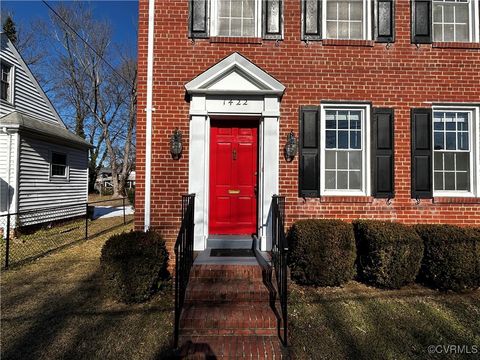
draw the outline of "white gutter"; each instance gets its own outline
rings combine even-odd
[[[147,102],[145,112],[146,110],[146,138],[145,161],[145,181],[144,226],[145,231],[150,228],[151,193],[151,156],[152,134],[152,112],[155,110],[152,108],[153,100],[153,56],[154,34],[154,22],[155,0],[149,0],[148,27],[147,63]]]

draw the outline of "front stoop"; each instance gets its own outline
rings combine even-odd
[[[270,293],[263,280],[262,268],[258,265],[193,265],[180,322],[180,332],[178,356],[183,359],[287,359],[280,343],[277,330],[278,322],[277,317],[270,304],[275,302],[274,293]]]

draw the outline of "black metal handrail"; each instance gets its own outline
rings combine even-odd
[[[175,256],[175,312],[174,335],[174,348],[178,347],[180,317],[183,306],[191,268],[193,264],[194,256],[193,248],[194,236],[194,222],[195,194],[190,194],[188,195],[182,195],[182,219],[180,228],[174,248]]]
[[[288,300],[287,277],[287,261],[288,245],[284,229],[285,219],[285,197],[274,195],[272,198],[272,263],[273,263],[276,280],[277,290],[280,302],[281,310],[281,320],[283,328],[283,337],[279,334],[281,340],[284,346],[287,346],[288,342],[288,309],[287,304]]]

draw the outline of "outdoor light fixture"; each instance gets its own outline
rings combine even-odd
[[[176,160],[180,159],[183,147],[182,142],[182,135],[180,131],[176,128],[173,133],[170,140],[170,151],[173,159]]]
[[[297,140],[293,131],[291,131],[287,136],[287,142],[284,149],[284,153],[285,159],[289,162],[293,161],[294,158],[297,152],[298,145],[297,144]]]

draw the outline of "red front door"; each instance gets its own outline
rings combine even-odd
[[[245,120],[243,121],[230,121],[212,122],[211,129],[210,154],[210,193],[209,234],[251,234],[256,233],[257,213],[257,134],[258,122]]]

